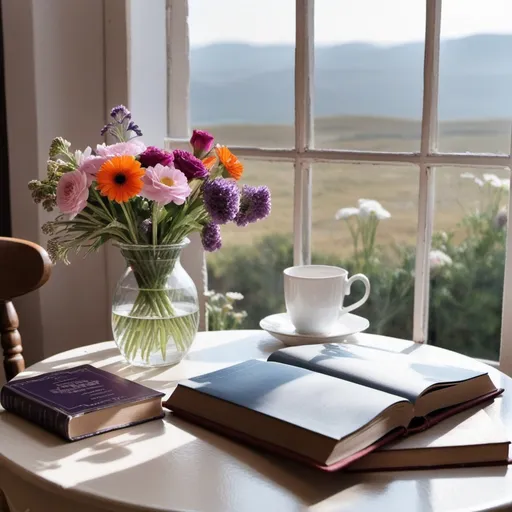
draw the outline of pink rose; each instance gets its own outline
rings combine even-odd
[[[97,155],[105,157],[120,156],[126,155],[131,156],[136,156],[145,151],[146,147],[144,143],[136,139],[125,142],[121,142],[110,145],[100,144],[102,145],[97,145],[96,151]]]
[[[86,174],[88,182],[89,187],[95,179],[96,175],[103,163],[107,161],[109,157],[99,156],[90,156],[85,158],[81,165],[76,169]]]
[[[63,174],[58,183],[56,193],[56,203],[61,212],[65,214],[70,214],[74,217],[85,208],[89,194],[87,175],[79,170],[74,171]]]
[[[157,202],[163,205],[173,202],[178,205],[183,204],[191,192],[186,176],[180,171],[171,166],[165,166],[158,164],[154,167],[148,167],[145,174],[142,178],[143,188],[140,195],[146,198]]]
[[[194,156],[201,157],[206,154],[212,149],[214,142],[214,138],[209,132],[200,130],[194,130],[190,142],[191,146],[192,144]]]

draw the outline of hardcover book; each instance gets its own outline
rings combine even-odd
[[[0,402],[3,408],[39,425],[47,430],[57,434],[70,442],[94,435],[160,418],[164,415],[161,401],[163,394],[144,386],[90,365],[82,365],[74,368],[56,371],[24,379],[14,379],[3,386],[0,395]]]
[[[353,345],[311,345],[281,349],[271,355],[267,361],[251,360],[180,383],[164,405],[177,415],[252,444],[258,445],[328,471],[341,469],[376,450],[413,433],[428,429],[445,419],[498,396],[503,390],[497,389],[487,373],[470,369],[412,361],[406,354],[393,357],[379,350]],[[494,455],[502,464],[507,462],[509,442],[502,435],[498,442],[500,448]],[[470,457],[473,463],[489,463],[482,451],[475,450]],[[437,465],[431,460],[423,465]],[[375,463],[383,465],[382,458]],[[450,460],[442,460],[449,466]]]

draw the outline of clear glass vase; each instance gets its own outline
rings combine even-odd
[[[112,327],[115,341],[119,349],[128,362],[136,366],[151,367],[166,366],[176,364],[186,355],[197,332],[199,319],[198,294],[193,281],[181,265],[180,256],[182,249],[190,242],[187,238],[182,243],[162,246],[117,244],[127,263],[128,268],[117,284],[112,306]]]

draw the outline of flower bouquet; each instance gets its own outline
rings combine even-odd
[[[50,212],[56,206],[60,212],[56,219],[43,225],[42,231],[49,236],[48,251],[53,261],[61,260],[69,264],[68,254],[85,249],[87,255],[111,240],[118,246],[127,263],[127,270],[118,284],[112,305],[112,327],[117,345],[128,361],[140,366],[157,366],[177,363],[184,357],[197,331],[199,315],[197,292],[191,279],[181,266],[179,259],[182,248],[188,243],[187,235],[199,231],[205,251],[215,251],[221,248],[220,225],[232,222],[241,227],[267,217],[271,206],[269,189],[265,186],[255,187],[246,185],[240,190],[237,183],[243,173],[243,165],[225,146],[215,145],[213,136],[204,131],[194,130],[191,140],[191,151],[178,150],[168,151],[152,146],[146,147],[140,138],[142,133],[127,109],[121,105],[111,110],[111,120],[101,131],[101,135],[110,134],[118,141],[109,145],[99,143],[94,151],[89,147],[83,151],[71,151],[69,142],[60,137],[53,139],[50,148],[46,179],[30,181],[29,186],[34,200]]]

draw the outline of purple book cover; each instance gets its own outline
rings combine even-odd
[[[69,416],[76,416],[106,408],[137,402],[165,395],[147,387],[89,365],[83,365],[69,369],[56,371],[29,378],[13,380],[4,386],[20,395],[33,400],[44,406],[60,411]]]

